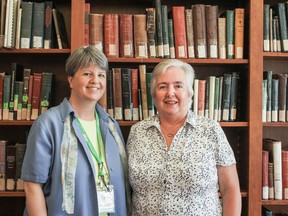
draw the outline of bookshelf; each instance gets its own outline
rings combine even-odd
[[[194,67],[198,77],[203,78],[213,74],[221,74],[235,70],[239,71],[244,78],[243,95],[244,100],[241,106],[241,119],[236,122],[220,122],[236,155],[240,180],[243,205],[242,210],[242,215],[257,216],[261,215],[261,206],[276,206],[280,209],[287,205],[287,201],[262,201],[261,196],[262,139],[264,135],[272,133],[278,134],[280,138],[286,139],[287,123],[262,123],[261,109],[262,99],[262,73],[264,69],[283,70],[287,67],[288,54],[280,53],[263,53],[263,1],[247,0],[243,1],[235,0],[230,1],[206,0],[204,4],[219,4],[219,12],[238,7],[245,7],[245,28],[244,59],[183,59]],[[10,63],[14,60],[35,71],[50,71],[56,73],[55,96],[51,104],[56,105],[60,103],[64,97],[69,95],[69,90],[66,81],[64,69],[65,61],[71,52],[84,44],[84,6],[85,0],[62,0],[55,2],[57,7],[64,15],[71,49],[52,49],[48,50],[38,49],[19,50],[9,49],[0,49],[0,71],[9,71]],[[118,13],[145,14],[145,8],[153,6],[153,0],[124,0],[120,2],[115,0],[97,1],[85,1],[91,4],[91,13]],[[0,207],[1,215],[21,215],[25,204],[25,197],[23,192],[0,192]],[[0,121],[0,138],[18,141],[24,141],[33,121]],[[127,66],[136,67],[140,64],[146,64],[150,71],[161,59],[155,58],[108,58],[110,67],[122,67]],[[177,1],[167,0],[162,0],[170,9],[172,5],[182,5],[188,8],[195,3],[203,3],[203,1],[189,1],[181,0]],[[127,139],[130,127],[136,122],[118,121]]]

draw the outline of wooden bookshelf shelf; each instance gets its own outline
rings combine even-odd
[[[71,50],[69,49],[0,49],[0,54],[46,54],[44,55],[51,54],[70,54],[71,52]]]
[[[25,197],[25,193],[23,192],[16,192],[10,191],[12,192],[8,191],[10,192],[5,191],[4,192],[0,192],[0,197]]]
[[[262,204],[265,205],[283,205],[287,206],[288,204],[288,200],[262,200]]]
[[[33,121],[28,121],[24,120],[26,121],[22,120],[24,121],[20,120],[9,121],[7,120],[1,120],[0,122],[0,126],[28,126],[32,125]]]
[[[263,122],[263,127],[288,127],[288,123],[286,122],[271,122],[267,123],[268,122],[264,123]]]

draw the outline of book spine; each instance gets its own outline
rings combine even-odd
[[[17,143],[15,144],[16,150],[16,172],[15,176],[16,186],[15,190],[18,191],[24,191],[23,179],[22,181],[21,176],[21,170],[24,157],[26,148],[26,144],[22,143]]]
[[[215,85],[214,100],[214,112],[213,117],[215,121],[218,121],[218,117],[219,105],[219,96],[220,86],[220,82],[219,84],[220,80],[219,77],[216,77],[215,80]]]
[[[218,6],[216,5],[205,5],[206,24],[207,34],[207,57],[210,58],[218,58],[218,30],[217,26],[218,10]]]
[[[156,11],[156,22],[157,34],[156,32],[157,38],[157,55],[159,58],[163,58],[164,56],[163,39],[162,19],[161,6],[161,0],[154,0],[155,7]]]
[[[188,54],[188,58],[195,58],[194,45],[194,39],[193,26],[193,22],[192,9],[185,9],[186,26],[187,42]]]
[[[10,97],[11,81],[11,75],[5,74],[4,76],[3,83],[4,81],[3,86],[3,108],[2,119],[4,120],[8,120],[9,118],[9,107]]]
[[[234,25],[235,27],[234,18],[234,10],[226,10],[226,44],[227,58],[229,59],[233,59],[234,57],[234,42],[235,44],[234,37]]]
[[[136,68],[132,69],[131,70],[131,92],[132,96],[133,112],[133,118],[132,116],[133,121],[138,121],[139,119],[139,102],[138,91],[139,87],[138,83],[139,79],[138,73],[138,69],[134,69]]]
[[[14,191],[15,189],[16,184],[15,180],[16,170],[16,149],[15,145],[6,145],[6,160],[5,169],[6,175],[5,173],[6,181],[6,191]]]
[[[147,96],[148,112],[148,116],[151,117],[155,115],[154,103],[152,95],[150,93],[151,85],[151,81],[152,73],[146,73],[146,84]]]
[[[263,80],[262,83],[262,122],[267,122],[266,114],[267,110],[267,80]]]
[[[31,69],[26,69],[28,68],[24,69],[23,74],[23,89],[22,106],[22,115],[21,120],[26,120],[27,118],[27,114],[28,100],[29,84],[30,77],[31,71]]]
[[[218,46],[219,58],[222,59],[226,59],[226,52],[227,54],[226,47],[226,18],[224,17],[219,17],[218,20]]]
[[[231,89],[232,75],[227,73],[225,75],[224,73],[223,84],[223,99],[222,120],[225,121],[229,121],[230,106],[231,94]]]
[[[263,51],[268,52],[270,51],[270,23],[269,18],[270,20],[269,12],[270,14],[270,4],[265,4],[263,5],[264,9],[264,16],[263,14],[264,20],[263,37]]]
[[[283,191],[283,199],[288,199],[288,151],[286,150],[282,150],[282,175]]]
[[[121,68],[112,68],[113,74],[113,94],[114,112],[114,118],[117,120],[123,120],[123,114],[122,93],[122,89],[121,72]]]
[[[131,121],[132,119],[132,107],[131,88],[131,69],[129,68],[121,68],[121,72],[122,90],[122,100],[124,111],[124,120]]]
[[[90,16],[89,21],[90,19],[89,26],[89,43],[97,48],[101,51],[103,52],[104,51],[103,44],[104,41],[103,36],[104,20],[103,16],[105,15],[101,14],[98,14],[90,13]]]
[[[170,58],[169,40],[169,36],[168,23],[168,6],[166,5],[162,5],[161,8],[162,24],[163,41],[163,44],[164,58]]]
[[[141,93],[142,105],[143,119],[149,118],[147,117],[149,116],[148,109],[147,92],[147,88],[146,83],[147,83],[146,78],[146,65],[139,65],[139,71],[140,85]]]
[[[39,115],[40,101],[41,92],[42,74],[40,73],[34,73],[33,76],[33,88],[32,99],[31,106],[32,110],[31,116],[31,120],[35,120]]]
[[[135,58],[148,58],[148,41],[146,27],[146,23],[147,23],[146,19],[146,14],[135,14],[134,17],[134,44],[135,54]]]
[[[107,75],[107,111],[109,115],[113,118],[114,118],[114,110],[113,93],[113,74],[112,70],[108,70]]]
[[[198,87],[198,115],[203,116],[204,116],[205,110],[205,98],[206,84],[206,80],[199,80]]]
[[[0,140],[0,191],[5,191],[5,175],[6,171],[5,167],[6,161],[6,149],[7,141],[5,140]]]
[[[235,55],[234,53],[235,59],[243,59],[244,47],[244,17],[245,9],[243,8],[235,8],[235,45]]]
[[[187,58],[187,42],[186,33],[185,14],[185,7],[183,6],[173,6],[172,8],[174,33],[175,49],[176,58]]]
[[[279,122],[285,122],[286,120],[286,102],[287,80],[287,74],[278,74],[279,84],[279,98],[278,96],[279,102],[279,110],[278,117]]]
[[[117,14],[104,14],[104,52],[107,57],[119,57],[119,15]]]
[[[41,114],[47,111],[50,106],[51,106],[52,92],[54,80],[54,73],[44,72],[42,73],[41,86],[40,103],[40,114]]]
[[[194,90],[193,99],[193,112],[196,114],[198,114],[198,109],[199,93],[198,94],[199,86],[199,79],[194,79],[193,92]]]
[[[4,77],[5,73],[3,72],[1,73],[0,74],[0,120],[2,120],[2,116],[3,104],[3,95],[4,81]]]
[[[269,196],[269,192],[268,175],[268,170],[269,156],[269,152],[264,150],[262,152],[262,199],[267,200]]]
[[[120,53],[120,57],[134,57],[134,47],[133,42],[134,44],[133,37],[133,19],[132,14],[121,14],[120,16],[119,14],[120,25],[119,23],[120,39],[120,43],[119,41],[120,47],[119,49]]]
[[[172,19],[168,19],[168,32],[169,42],[170,58],[174,58],[176,57],[175,50],[174,36],[174,32],[173,21]]]
[[[272,85],[271,102],[271,121],[274,122],[278,122],[278,115],[279,99],[278,97],[279,93],[279,79],[277,78],[272,78]]]
[[[45,12],[45,2],[34,2],[33,12],[32,23],[32,48],[44,48],[44,30]]]
[[[147,32],[147,36],[149,51],[149,57],[151,58],[155,58],[157,57],[156,44],[156,15],[155,8],[146,8],[146,14]]]
[[[266,81],[267,79],[267,103],[266,116],[266,120],[267,122],[271,122],[272,110],[272,106],[271,108],[272,104],[272,71],[264,71],[264,72],[263,76]]]
[[[285,6],[285,3],[281,2],[283,3],[278,2],[280,3],[277,3],[277,9],[276,13],[278,13],[280,25],[280,29],[282,49],[283,52],[287,52],[288,50],[288,37],[287,22],[287,18]]]
[[[89,38],[90,32],[89,34],[90,27],[89,29],[90,17],[90,3],[85,3],[84,8],[84,46],[89,46],[90,40],[89,42]]]
[[[238,97],[239,75],[239,74],[235,72],[232,73],[231,82],[231,86],[230,103],[230,119],[231,121],[235,121],[237,119]]]
[[[55,28],[52,21],[52,17],[53,1],[45,1],[45,10],[44,27],[44,49],[50,49],[54,47],[54,38],[53,38],[55,33],[54,28]]]

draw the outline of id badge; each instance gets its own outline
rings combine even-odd
[[[99,213],[114,213],[115,211],[114,191],[114,187],[112,185],[108,185],[108,189],[107,189],[104,187],[97,188],[98,205]]]

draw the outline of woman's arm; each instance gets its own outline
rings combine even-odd
[[[236,168],[236,165],[232,165],[227,167],[222,166],[218,166],[219,186],[222,199],[223,209],[223,216],[240,216],[241,214],[241,196],[239,182],[238,176]]]
[[[29,216],[47,216],[47,210],[44,196],[42,188],[43,184],[25,181],[24,182],[24,187],[26,198],[26,205],[28,213]]]

